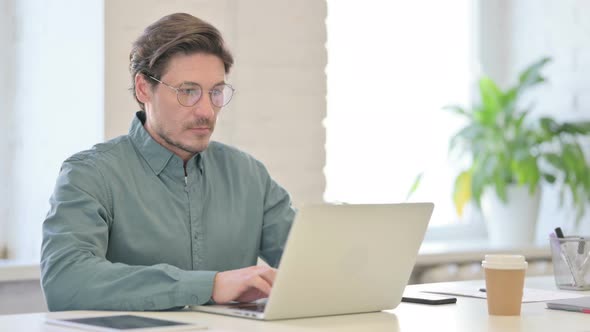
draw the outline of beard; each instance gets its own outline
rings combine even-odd
[[[201,152],[207,148],[209,142],[210,136],[204,137],[200,137],[194,141],[194,145],[184,143],[178,140],[173,139],[168,131],[162,130],[158,130],[158,134],[165,142],[171,146],[175,147],[191,154],[196,154]],[[213,131],[214,127],[214,122],[209,119],[205,118],[200,118],[194,122],[187,125],[183,126],[183,130],[188,130],[192,128],[199,127],[206,127],[210,128],[210,135]]]

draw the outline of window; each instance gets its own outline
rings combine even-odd
[[[1,0],[8,12],[0,14],[1,39],[7,41],[0,46],[0,59],[6,59],[10,70],[0,71],[5,87],[0,95],[0,130],[0,143],[2,179],[0,193],[0,248],[6,244],[10,258],[18,260],[38,260],[41,241],[41,225],[49,208],[49,200],[62,162],[73,153],[89,148],[103,138],[103,87],[104,83],[103,56],[104,52],[103,39],[104,24],[103,13],[103,1],[98,0],[75,2],[53,1],[25,0],[21,1]]]
[[[328,0],[327,29],[328,33],[327,100],[328,114],[325,122],[327,138],[326,147],[327,154],[325,171],[327,185],[324,197],[327,202],[380,203],[405,201],[406,196],[418,174],[424,173],[418,190],[411,197],[411,201],[433,201],[437,205],[430,225],[450,224],[458,219],[452,203],[452,191],[455,175],[458,170],[453,168],[447,154],[449,138],[460,128],[461,121],[452,114],[441,109],[447,104],[468,104],[472,62],[471,2],[466,0],[447,2],[419,1],[402,2],[371,0],[355,1]]]

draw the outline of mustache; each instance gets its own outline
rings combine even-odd
[[[202,117],[204,118],[198,118],[196,121],[192,122],[185,127],[188,129],[198,127],[209,127],[209,128],[213,127],[213,123],[211,119]]]

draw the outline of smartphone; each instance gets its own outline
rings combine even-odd
[[[415,303],[433,305],[447,304],[456,303],[457,300],[456,297],[427,293],[414,293],[412,294],[407,294],[402,297],[402,302]]]

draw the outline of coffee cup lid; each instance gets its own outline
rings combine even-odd
[[[525,260],[525,257],[521,255],[485,255],[485,259],[482,262],[482,267],[490,269],[504,269],[508,270],[523,269],[527,268],[528,264]]]

